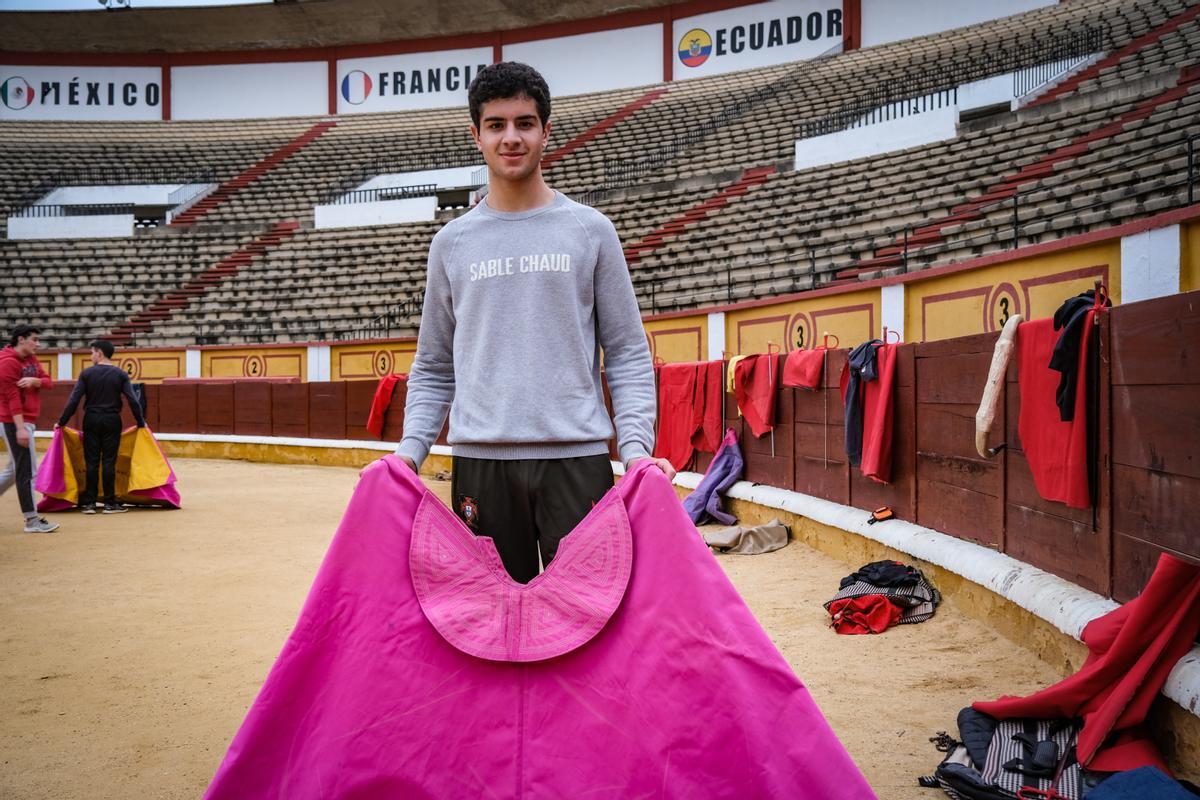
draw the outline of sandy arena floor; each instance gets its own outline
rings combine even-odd
[[[15,490],[0,499],[0,799],[85,798],[198,798],[202,793],[291,628],[358,476],[353,469],[177,459],[174,463],[185,507],[182,511],[139,510],[120,516],[52,515],[63,527],[52,535],[22,534]],[[931,772],[939,757],[927,740],[938,730],[953,729],[956,711],[974,700],[1028,692],[1058,679],[1053,669],[946,602],[932,621],[870,637],[840,637],[827,628],[821,603],[835,591],[840,577],[856,568],[795,543],[778,552],[759,556],[720,556],[719,562],[814,697],[882,800],[944,797],[939,791],[916,788],[916,775]]]

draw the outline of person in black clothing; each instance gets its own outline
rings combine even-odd
[[[84,514],[95,514],[100,472],[103,464],[104,514],[121,513],[129,509],[116,501],[116,464],[121,432],[121,399],[124,395],[140,429],[146,426],[140,403],[134,392],[128,374],[110,361],[115,349],[110,341],[97,340],[90,343],[92,366],[82,371],[56,426],[63,427],[74,413],[81,399],[86,399],[83,426],[83,443],[86,468],[86,489],[80,496],[80,506]]]

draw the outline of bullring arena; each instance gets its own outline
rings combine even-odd
[[[1186,797],[1200,777],[1200,540],[1190,509],[1200,500],[1200,382],[1200,5],[1182,0],[1014,0],[946,5],[922,0],[716,0],[510,5],[327,0],[156,8],[133,2],[62,12],[0,6],[0,328],[38,330],[37,494],[53,533],[25,533],[18,490],[0,495],[0,751],[0,797],[870,797],[901,800],[947,797],[945,737],[971,745],[960,711],[976,704],[1053,748],[1050,766],[1027,773],[970,759],[985,777],[1077,797]],[[550,188],[609,217],[619,239],[655,378],[654,453],[679,470],[672,480],[607,446],[617,484],[586,518],[606,519],[618,498],[624,536],[573,590],[612,602],[562,613],[595,630],[532,657],[511,637],[502,656],[479,650],[491,616],[449,622],[429,585],[466,597],[487,583],[422,538],[447,507],[471,527],[474,500],[451,492],[454,423],[441,427],[413,485],[396,453],[421,382],[418,350],[433,235],[506,191],[468,132],[467,87],[489,64],[517,61],[538,69],[554,99],[540,171]],[[117,458],[124,515],[82,514],[84,407],[54,428],[99,339],[111,340],[157,447]],[[885,581],[829,611],[843,577],[881,560],[915,567],[936,598],[927,609]],[[786,525],[786,537],[751,554],[706,547],[725,527],[674,502],[695,493],[765,539]],[[600,528],[580,522],[541,579],[494,596],[529,598],[565,575]],[[498,363],[496,371],[530,374],[530,401],[552,396],[562,364]],[[516,255],[471,264],[473,276],[539,272]],[[453,702],[421,695],[421,669],[468,694]],[[1045,366],[1072,328],[1084,337],[1064,372]],[[605,372],[602,400],[621,437],[623,395]],[[573,730],[561,753],[539,746],[538,728]],[[134,491],[136,481],[177,490],[180,508]],[[505,709],[510,689],[522,700],[483,726],[473,709]],[[535,635],[517,600],[508,624]],[[371,583],[389,558],[401,578]],[[568,273],[563,259],[542,260],[541,272]],[[1059,374],[1079,377],[1064,401]]]

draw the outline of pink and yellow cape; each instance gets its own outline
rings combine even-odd
[[[122,432],[118,453],[116,494],[121,503],[135,505],[180,507],[180,496],[175,486],[176,477],[169,462],[149,429],[132,427]],[[66,511],[78,505],[79,495],[85,484],[86,476],[83,452],[83,433],[72,428],[58,428],[38,469],[36,489],[44,495],[37,507],[40,512]]]

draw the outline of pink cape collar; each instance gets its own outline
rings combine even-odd
[[[506,572],[491,538],[476,536],[431,492],[425,488],[413,524],[409,561],[416,596],[427,620],[447,642],[463,653],[494,661],[521,662],[541,661],[568,653],[591,640],[606,624],[620,604],[629,581],[633,549],[630,523],[620,494],[614,487],[563,540],[551,565],[528,584],[515,583]]]

